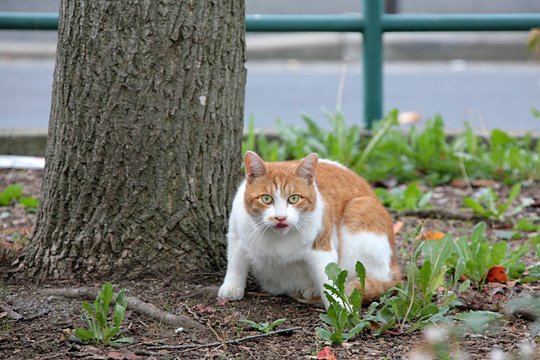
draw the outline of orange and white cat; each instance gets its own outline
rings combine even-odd
[[[329,282],[325,272],[326,264],[335,262],[349,273],[347,288],[348,293],[360,285],[356,277],[355,265],[358,260],[364,264],[367,274],[363,301],[369,302],[377,298],[399,280],[399,269],[394,257],[394,241],[391,217],[378,200],[366,181],[339,163],[319,159],[314,152],[300,161],[266,163],[255,153],[247,152],[245,156],[246,179],[239,188],[234,200],[229,224],[228,241],[228,263],[226,275],[218,296],[232,300],[239,300],[243,298],[249,269],[264,290],[272,294],[285,294],[304,302],[322,301],[327,308],[328,302],[323,293],[325,283]]]

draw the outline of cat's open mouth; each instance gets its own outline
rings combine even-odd
[[[284,229],[288,227],[289,225],[287,223],[283,223],[281,222],[279,223],[278,223],[274,226],[277,228]]]

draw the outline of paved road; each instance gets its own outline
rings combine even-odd
[[[477,63],[473,65],[461,62],[444,63],[395,63],[387,65],[385,83],[386,109],[397,108],[403,111],[419,111],[425,119],[438,113],[442,115],[449,129],[461,129],[465,120],[470,121],[475,128],[482,130],[496,128],[520,131],[540,131],[540,122],[532,117],[530,110],[532,106],[540,107],[540,65],[511,63],[503,64]],[[286,123],[301,124],[300,113],[307,113],[326,125],[322,110],[335,111],[342,67],[339,63],[303,64],[297,62],[281,63],[258,63],[248,63],[245,116],[254,115],[257,128],[273,128],[276,117],[281,117]],[[53,60],[24,60],[14,61],[0,60],[0,78],[2,82],[0,89],[0,128],[47,128],[49,114],[53,68]],[[349,122],[360,122],[362,111],[362,80],[360,64],[354,63],[347,66],[342,99],[342,109]]]
[[[465,121],[469,121],[476,128],[480,130],[499,128],[519,131],[540,130],[540,122],[532,117],[530,110],[532,106],[540,107],[540,65],[506,64],[470,64],[459,62],[428,64],[424,63],[405,64],[393,63],[385,67],[385,106],[387,110],[397,108],[401,111],[419,111],[425,119],[438,114],[442,115],[449,129],[462,129]],[[336,64],[318,66],[314,65],[295,67],[277,66],[273,68],[262,65],[248,66],[248,81],[246,102],[246,114],[254,113],[258,127],[265,127],[272,124],[271,119],[280,116],[288,123],[302,123],[297,113],[304,112],[324,121],[320,109],[334,110],[336,107],[340,66]],[[350,122],[359,120],[363,111],[362,100],[362,78],[359,64],[351,64],[348,69],[343,91],[342,110]],[[286,91],[276,91],[276,89],[286,89]]]

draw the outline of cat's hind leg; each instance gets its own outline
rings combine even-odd
[[[376,299],[399,281],[400,277],[400,272],[393,253],[394,242],[392,228],[392,220],[388,213],[376,198],[369,196],[351,199],[347,204],[343,213],[341,230],[340,259],[339,263],[340,267],[349,271],[349,280],[346,288],[350,294],[355,287],[360,289],[360,284],[356,277],[355,268],[356,261],[360,261],[366,269],[366,279],[364,293],[364,304]]]
[[[391,288],[396,285],[397,281],[399,283],[400,273],[399,269],[396,264],[396,268],[394,270],[395,277],[388,281],[383,281],[368,275],[365,280],[365,290],[363,294],[363,304],[369,304],[377,299]],[[346,284],[346,293],[350,296],[356,287],[361,291],[361,285],[357,277],[349,280]]]

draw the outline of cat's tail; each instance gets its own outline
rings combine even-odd
[[[382,295],[397,284],[402,280],[401,272],[399,266],[396,264],[392,264],[391,268],[392,272],[392,277],[390,280],[384,281],[367,276],[365,280],[365,288],[363,296],[363,304],[365,305],[370,303],[378,299]],[[358,278],[355,278],[348,281],[346,285],[346,292],[349,296],[353,292],[355,288],[361,289],[361,285]]]

